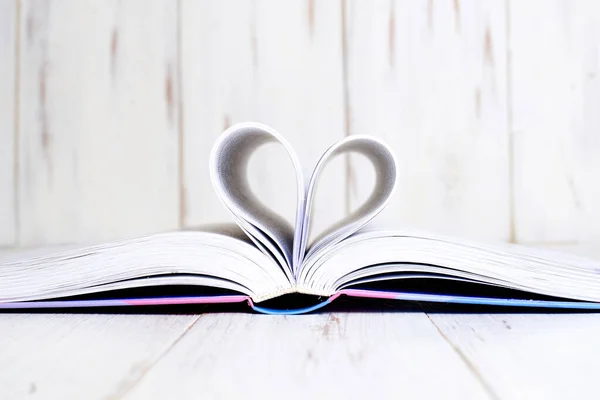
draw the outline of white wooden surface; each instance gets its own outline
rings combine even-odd
[[[515,211],[517,239],[521,241],[553,242],[598,241],[600,237],[600,184],[600,134],[600,27],[598,20],[600,5],[597,1],[558,1],[510,2],[511,35],[512,125],[514,140]]]
[[[15,129],[15,106],[16,40],[17,11],[15,2],[4,1],[0,3],[0,246],[15,245],[16,223],[15,196],[15,166],[14,149]]]
[[[400,161],[399,189],[380,221],[479,238],[554,243],[597,242],[600,238],[600,172],[597,107],[600,99],[598,4],[594,1],[431,0],[323,1],[312,0],[276,1],[112,0],[96,4],[81,1],[5,0],[0,2],[0,246],[103,240],[229,219],[208,181],[207,157],[216,136],[228,125],[249,119],[274,126],[294,145],[308,171],[328,145],[348,134],[373,134],[390,142]],[[369,169],[358,158],[336,160],[324,177],[317,198],[315,233],[356,206],[367,196],[371,186]],[[267,147],[253,159],[251,182],[261,198],[291,220],[294,196],[289,164],[283,155]]]
[[[118,398],[140,379],[181,337],[199,316],[101,315],[0,315],[0,335],[4,344],[0,352],[0,399],[17,399],[29,397],[70,399],[95,398],[99,399]]]
[[[424,392],[416,383],[425,376],[435,375],[436,386],[427,390],[438,398],[488,398],[484,388],[423,313],[407,314],[353,314],[337,313],[290,317],[278,317],[236,314],[208,315],[199,319],[180,342],[145,375],[123,399],[140,399],[172,397],[190,399],[199,397],[214,398],[232,398],[250,396],[256,398],[338,398],[381,397],[415,398]],[[434,373],[452,368],[453,374]],[[179,382],[174,386],[169,382]]]
[[[595,314],[561,315],[511,314],[455,314],[393,313],[327,313],[304,316],[264,316],[248,314],[162,315],[112,315],[10,314],[0,315],[0,398],[8,400],[29,398],[50,399],[158,399],[173,397],[184,399],[200,398],[308,398],[363,398],[368,397],[474,399],[536,399],[597,398],[596,372],[600,366],[598,339],[600,332],[600,316]]]
[[[486,385],[493,397],[501,399],[592,399],[598,396],[596,385],[597,372],[600,367],[600,358],[598,333],[600,333],[600,314],[561,314],[557,315],[547,314],[466,314],[462,315],[450,314],[433,314],[429,317],[450,344]]]

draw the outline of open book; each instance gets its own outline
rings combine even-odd
[[[569,255],[506,244],[492,246],[400,230],[372,230],[367,225],[386,205],[396,186],[396,164],[393,154],[385,144],[370,136],[349,136],[330,147],[322,156],[308,179],[304,177],[294,151],[282,136],[268,126],[252,123],[234,125],[222,134],[211,153],[210,170],[214,188],[237,224],[213,226],[201,231],[169,232],[88,247],[25,255],[17,254],[0,259],[0,309],[160,305],[246,302],[257,311],[268,313],[298,313],[311,311],[330,303],[339,296],[364,297],[429,302],[584,309],[600,309],[600,263]],[[362,206],[308,243],[311,221],[311,209],[320,175],[331,159],[347,152],[361,153],[373,164],[376,180],[373,191]],[[262,205],[251,189],[247,177],[248,160],[257,148],[268,142],[279,143],[287,152],[295,168],[298,197],[294,225]],[[290,309],[284,301],[279,309],[273,307],[273,299],[284,297],[301,293],[307,303],[301,308]]]

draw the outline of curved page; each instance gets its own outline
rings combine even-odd
[[[233,125],[221,135],[212,151],[210,162],[211,177],[216,193],[224,204],[232,213],[240,226],[264,252],[273,257],[285,271],[291,281],[293,281],[291,274],[294,262],[298,257],[294,255],[294,248],[295,236],[300,234],[300,226],[302,219],[305,189],[299,161],[293,150],[284,138],[271,128],[262,124],[250,123]],[[296,172],[297,190],[297,201],[296,228],[265,206],[251,190],[247,176],[248,163],[253,152],[261,146],[272,141],[281,144],[289,156]]]
[[[298,252],[303,255],[306,253],[307,243],[310,227],[311,210],[320,174],[329,162],[337,156],[347,153],[356,153],[364,155],[372,164],[375,170],[375,187],[366,202],[355,211],[319,235],[304,258],[308,259],[312,255],[323,249],[336,244],[360,229],[382,211],[388,202],[395,189],[397,173],[396,161],[392,152],[386,144],[372,137],[353,135],[342,140],[329,148],[318,162],[309,182],[300,242]]]

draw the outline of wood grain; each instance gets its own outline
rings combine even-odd
[[[0,5],[0,139],[0,246],[14,245],[16,237],[15,196],[15,134],[16,93],[15,89],[16,67],[16,46],[17,40],[16,33],[17,9],[15,1],[2,1]]]
[[[24,0],[21,13],[20,123],[19,160],[21,240],[23,244],[52,243],[70,241],[106,240],[148,232],[176,228],[178,221],[178,116],[177,11],[175,3],[165,0],[90,3],[73,0],[56,2]]]
[[[512,129],[514,137],[514,178],[517,239],[522,242],[553,242],[598,241],[600,237],[600,157],[600,136],[597,132],[600,128],[600,28],[597,21],[600,10],[600,3],[592,1],[556,1],[510,2],[510,40],[512,85]]]
[[[277,130],[293,145],[308,173],[330,144],[343,137],[343,100],[341,16],[339,3],[297,0],[284,2],[262,0],[251,2],[224,1],[220,2],[182,0],[181,30],[183,93],[183,151],[184,177],[182,218],[186,226],[231,219],[213,192],[208,173],[208,156],[217,136],[232,124],[245,121],[257,121],[271,126]],[[294,175],[289,160],[272,146],[264,146],[251,161],[250,182],[258,197],[289,220],[293,220],[296,199]],[[344,215],[344,199],[343,160],[335,160],[326,172],[317,197],[315,233]]]
[[[112,399],[206,398],[331,397],[363,398],[368,395],[405,398],[561,399],[566,398],[595,398],[595,374],[600,366],[597,347],[600,319],[596,314],[464,314],[407,312],[380,313],[328,313],[299,316],[265,316],[249,314],[208,314],[193,316],[179,315],[0,314],[0,399],[18,399],[30,397],[76,399]]]
[[[443,334],[448,339],[489,385],[492,392],[500,399],[538,399],[595,398],[597,394],[595,384],[600,363],[597,350],[599,342],[600,326],[600,315],[588,314],[434,314],[430,316]]]
[[[373,134],[387,141],[396,153],[399,165],[398,190],[380,219],[398,226],[410,226],[440,232],[498,240],[510,240],[509,195],[509,153],[507,124],[506,23],[505,2],[500,0],[478,2],[426,1],[410,2],[396,1],[349,1],[346,11],[349,129],[349,134]],[[351,208],[357,207],[366,197],[372,184],[372,173],[360,159],[352,158],[349,168],[349,200]]]
[[[203,316],[190,330],[181,341],[122,397],[127,400],[172,397],[181,399],[202,398],[366,398],[392,397],[399,398],[490,398],[481,384],[453,350],[442,338],[423,313],[354,314],[334,313],[300,316],[263,316],[236,314],[217,314]]]
[[[118,399],[160,359],[200,316],[153,315],[35,314],[9,314],[0,316],[0,340],[3,344],[0,353],[0,398],[5,399],[39,398],[48,399]]]

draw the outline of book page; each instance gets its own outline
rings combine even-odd
[[[294,243],[300,234],[300,227],[304,208],[305,192],[304,181],[300,164],[293,150],[284,138],[271,128],[261,124],[251,123],[234,125],[222,134],[213,148],[210,161],[211,178],[216,192],[224,204],[232,213],[237,222],[262,251],[270,255],[286,272],[293,281],[292,271],[299,258],[298,254],[294,254]],[[287,153],[294,166],[295,176],[289,177],[297,181],[297,201],[296,224],[292,226],[280,216],[268,208],[259,200],[250,187],[247,174],[249,160],[254,151],[261,146],[271,142],[279,143]]]
[[[506,243],[488,244],[438,235],[406,230],[378,230],[364,229],[332,247],[328,247],[319,257],[309,259],[298,281],[298,286],[309,292],[316,287],[324,293],[332,293],[365,282],[404,280],[409,274],[426,276],[437,279],[442,275],[542,295],[596,302],[600,301],[600,261],[559,252]]]
[[[323,156],[318,163],[309,181],[301,239],[301,250],[303,254],[307,248],[307,240],[310,230],[311,209],[321,172],[332,159],[346,153],[357,153],[366,157],[373,165],[375,172],[375,185],[371,194],[362,206],[349,215],[332,226],[318,236],[308,250],[305,259],[316,253],[338,243],[358,230],[370,221],[384,209],[394,191],[397,177],[396,162],[393,154],[387,145],[373,137],[354,135],[348,137],[332,146]]]
[[[126,288],[167,284],[208,286],[233,290],[250,296],[256,300],[291,290],[291,282],[280,267],[239,233],[238,229],[223,225],[203,231],[178,231],[161,233],[90,246],[58,246],[14,252],[0,258],[0,303],[37,300]]]

